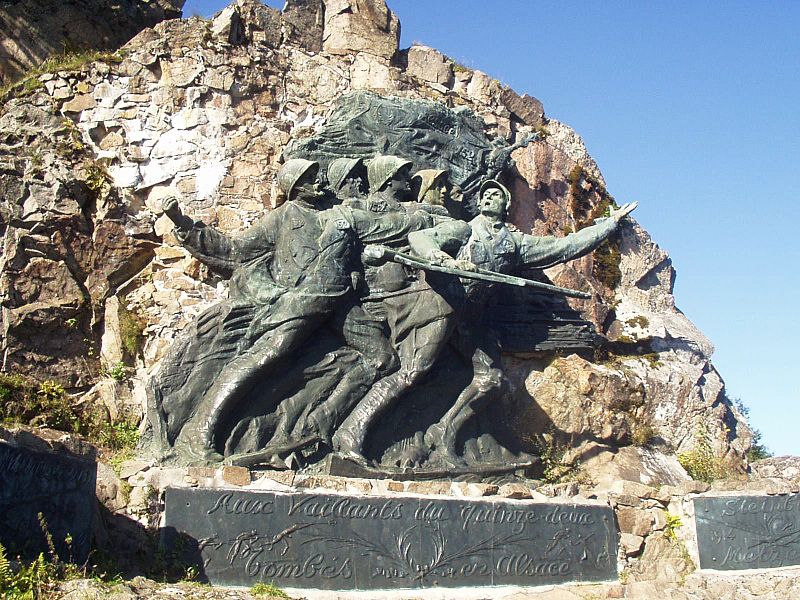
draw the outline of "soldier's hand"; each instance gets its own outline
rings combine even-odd
[[[465,260],[453,259],[448,256],[447,260],[443,261],[441,264],[441,266],[452,269],[455,269],[463,271],[473,271],[477,268],[471,261]]]
[[[429,262],[435,265],[444,265],[448,261],[453,261],[452,257],[445,252],[439,249],[435,249],[430,251],[425,257]]]
[[[629,214],[638,206],[638,202],[631,202],[623,205],[619,208],[615,210],[611,211],[610,216],[614,221],[619,222],[623,218]]]
[[[177,199],[173,197],[169,197],[164,200],[162,204],[162,209],[165,215],[170,218],[173,222],[178,223],[184,215],[181,210]]]
[[[169,197],[162,202],[162,209],[164,213],[175,225],[178,229],[187,231],[191,229],[194,224],[193,220],[182,213],[178,201],[173,197]]]
[[[456,260],[455,262],[458,268],[462,270],[471,272],[476,270],[477,266],[469,260],[461,259],[463,260]]]

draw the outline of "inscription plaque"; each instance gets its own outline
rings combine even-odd
[[[95,498],[96,466],[94,462],[62,455],[34,451],[0,443],[0,540],[12,557],[18,554],[31,558],[48,549],[39,516],[41,514],[61,559],[82,562],[88,557]]]
[[[724,570],[732,570],[779,567],[800,564],[800,494],[769,496],[739,496],[695,498],[694,503],[699,555],[701,568]]]
[[[617,535],[611,509],[607,506],[413,497],[361,497],[349,495],[301,493],[284,494],[235,490],[170,488],[166,490],[166,532],[180,535],[184,546],[187,540],[207,579],[217,584],[250,586],[259,581],[272,581],[285,587],[348,590],[506,585],[536,585],[574,581],[598,581],[616,578]]]

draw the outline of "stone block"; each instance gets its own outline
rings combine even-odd
[[[384,59],[365,53],[359,53],[356,57],[350,69],[351,84],[353,89],[382,90],[388,90],[393,89],[393,85],[389,63]]]
[[[454,81],[454,73],[451,61],[439,52],[426,46],[415,45],[408,49],[407,59],[408,63],[407,69],[407,73],[424,81],[436,84],[440,84],[446,88],[452,88]]]
[[[387,480],[386,485],[388,490],[394,492],[405,492],[405,483],[399,481]]]
[[[678,487],[679,490],[682,495],[697,493],[703,493],[707,492],[711,488],[710,484],[702,481],[689,480],[680,483]]]
[[[542,103],[537,99],[525,94],[521,96],[512,89],[508,87],[504,87],[501,92],[500,96],[500,100],[511,113],[526,125],[533,126],[541,125],[544,117],[544,109]]]
[[[494,484],[478,483],[457,483],[453,485],[461,495],[467,497],[481,497],[490,496],[498,494],[499,486]]]
[[[451,493],[451,482],[433,481],[412,481],[407,484],[407,492],[420,494],[447,495]]]
[[[530,486],[517,483],[508,483],[500,486],[498,490],[497,494],[502,497],[516,499],[527,499],[531,498],[531,491]]]
[[[653,517],[651,513],[647,511],[629,507],[625,507],[616,511],[620,531],[624,533],[630,533],[642,537],[648,535],[652,529]]]
[[[358,52],[364,52],[390,60],[398,49],[400,34],[400,24],[398,18],[387,6],[384,0],[325,0],[325,20],[323,36],[323,50],[331,54],[350,54]]]
[[[88,109],[94,108],[96,105],[95,99],[89,94],[84,94],[82,95],[78,95],[63,104],[62,111],[66,113],[78,113]]]
[[[48,543],[45,539],[40,521],[43,520],[59,554],[64,560],[74,560],[80,563],[88,557],[95,504],[97,469],[95,462],[64,453],[38,452],[0,442],[0,513],[2,520],[0,527],[0,541],[11,556],[22,555],[33,560],[41,551],[48,557]],[[120,486],[112,469],[103,467],[102,495],[108,500],[119,506]],[[64,540],[69,535],[73,541],[68,549]]]
[[[621,480],[614,483],[611,487],[609,491],[619,495],[631,495],[643,499],[649,499],[654,498],[657,494],[657,490],[649,486],[631,481]]]
[[[637,555],[641,550],[644,542],[644,538],[640,536],[623,532],[620,537],[620,543],[626,555],[631,556]]]
[[[240,486],[248,486],[251,482],[251,476],[249,468],[236,466],[224,465],[221,471],[223,480],[226,484]]]

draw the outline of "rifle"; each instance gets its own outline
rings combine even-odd
[[[447,274],[467,279],[512,285],[520,287],[529,287],[546,292],[560,294],[571,297],[583,299],[590,299],[591,295],[581,291],[561,287],[515,276],[498,273],[476,267],[474,271],[448,267],[435,264],[425,259],[389,249],[382,245],[369,245],[364,248],[364,253],[368,259],[376,261],[389,261],[422,270]]]

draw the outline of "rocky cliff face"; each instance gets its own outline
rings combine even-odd
[[[558,235],[578,229],[600,215],[611,200],[598,168],[574,130],[545,115],[540,101],[517,93],[483,73],[462,68],[435,50],[420,46],[399,50],[399,21],[381,0],[290,0],[282,14],[254,0],[238,0],[214,18],[164,21],[139,33],[124,47],[120,63],[92,63],[78,70],[39,76],[40,89],[5,102],[0,119],[0,211],[2,236],[2,369],[43,378],[56,378],[81,391],[91,386],[105,370],[123,360],[131,377],[124,396],[135,404],[142,395],[142,386],[177,333],[203,309],[225,294],[225,283],[213,277],[175,242],[170,223],[160,212],[162,199],[176,195],[186,212],[230,234],[245,228],[275,204],[274,179],[284,145],[319,128],[338,96],[358,89],[469,108],[484,121],[487,133],[514,142],[534,130],[544,133],[543,139],[517,151],[512,220],[522,231]],[[609,341],[593,360],[576,357],[507,357],[507,369],[513,381],[523,433],[587,449],[656,441],[667,453],[684,452],[704,443],[739,468],[752,437],[742,417],[725,397],[724,384],[710,362],[711,344],[676,308],[672,292],[674,273],[668,256],[634,223],[604,250],[547,273],[556,284],[596,292],[593,301],[570,301]]]
[[[80,0],[69,2],[54,0],[3,0],[0,4],[0,29],[4,32],[0,40],[0,84],[15,79],[27,70],[38,65],[52,55],[72,50],[80,50],[90,48],[100,50],[115,50],[146,27],[152,26],[165,19],[179,18],[185,0],[122,0],[112,3],[95,0]]]

